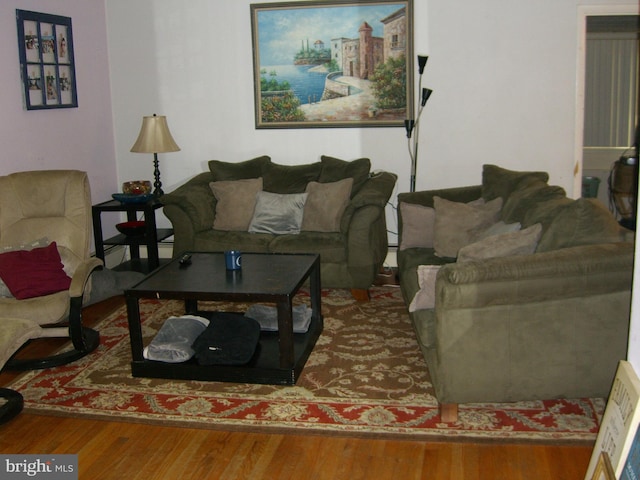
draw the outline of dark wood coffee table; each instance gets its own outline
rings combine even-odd
[[[242,270],[234,273],[226,271],[224,253],[204,253],[192,252],[191,265],[183,266],[176,259],[152,272],[140,282],[125,292],[132,354],[132,374],[136,377],[171,378],[179,379],[272,384],[295,384],[323,328],[323,320],[321,312],[320,267],[319,254],[257,254],[245,253],[242,257]],[[261,332],[259,345],[256,354],[249,364],[242,366],[201,366],[194,360],[178,364],[173,364],[147,360],[143,356],[143,342],[139,304],[141,298],[172,299],[185,300],[185,313],[207,316],[206,312],[198,311],[198,301],[225,301],[275,304],[278,312],[278,332]],[[311,305],[313,311],[310,329],[305,334],[293,333],[292,299],[308,278],[310,287]]]

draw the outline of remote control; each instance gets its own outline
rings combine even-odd
[[[180,258],[179,263],[182,265],[187,265],[191,264],[191,254],[185,254]]]

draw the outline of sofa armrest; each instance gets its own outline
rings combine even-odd
[[[209,186],[211,175],[208,171],[197,175],[172,192],[161,197],[161,201],[164,205],[163,212],[171,222],[174,230],[174,254],[176,255],[185,250],[190,250],[193,245],[194,235],[198,232],[212,228],[215,216],[216,200]]]
[[[209,186],[211,179],[211,173],[205,172],[194,177],[171,193],[163,195],[161,200],[165,207],[173,206],[180,210],[187,215],[194,226],[195,231],[200,231],[212,227],[215,214],[215,207],[216,203],[215,198]]]
[[[69,292],[70,297],[81,297],[84,295],[86,286],[89,279],[94,270],[101,269],[104,267],[103,261],[94,257],[90,257],[79,265],[72,277]]]
[[[574,247],[530,255],[443,266],[437,274],[435,309],[419,311],[421,339],[438,401],[442,403],[497,402],[558,398],[607,397],[617,364],[627,351],[634,247],[632,243],[614,243]]]
[[[348,268],[353,288],[369,288],[373,279],[386,258],[388,247],[385,208],[393,192],[397,178],[394,174],[387,172],[382,172],[371,177],[351,200],[341,220],[341,233],[346,236]]]
[[[443,266],[438,273],[436,283],[436,308],[475,308],[499,305],[511,305],[564,298],[584,297],[626,290],[630,290],[632,279],[634,245],[629,242],[581,246],[528,255],[488,259],[476,262],[454,263]]]
[[[395,174],[388,172],[380,172],[369,177],[369,178],[357,193],[350,201],[346,208],[341,220],[341,233],[348,234],[350,224],[354,215],[357,210],[367,206],[372,206],[384,209],[393,192],[397,178]]]

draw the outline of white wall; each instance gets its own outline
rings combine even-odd
[[[409,165],[404,128],[255,130],[250,12],[250,0],[177,2],[170,0],[106,0],[107,10],[118,171],[121,180],[151,177],[151,157],[128,152],[137,135],[142,116],[154,113],[167,115],[171,129],[182,152],[160,155],[165,192],[205,169],[209,158],[237,161],[265,153],[278,163],[293,164],[315,161],[324,153],[347,159],[365,156],[372,158],[373,168],[391,170],[399,175],[398,191],[409,190]],[[482,2],[442,0],[414,0],[415,52],[430,54],[423,83],[434,90],[422,120],[417,189],[479,183],[482,163],[493,163],[515,169],[549,170],[552,182],[574,191],[577,29],[578,16],[576,2],[549,0],[504,2],[499,0]]]
[[[579,114],[584,84],[580,77],[584,12],[638,10],[638,0],[526,1],[414,0],[414,52],[430,55],[423,83],[434,90],[422,120],[417,182],[417,190],[479,183],[482,163],[492,163],[515,169],[533,169],[549,171],[551,183],[563,186],[571,196],[580,196],[582,121]],[[181,152],[160,155],[165,192],[205,169],[208,159],[240,161],[266,152],[278,163],[295,164],[317,161],[322,153],[348,159],[368,155],[375,169],[386,169],[399,175],[397,191],[409,190],[409,161],[403,128],[255,130],[254,115],[250,3],[261,3],[255,0],[177,2],[170,0],[106,0],[107,9],[116,149],[119,181],[151,177],[151,156],[129,153],[143,116],[155,113],[166,115]],[[395,229],[394,213],[388,208],[388,228]],[[629,353],[634,358],[640,339],[635,339]],[[634,308],[633,318],[638,325],[639,308]]]
[[[77,169],[87,171],[91,182],[93,201],[107,200],[117,185],[107,50],[104,1],[68,0],[16,0],[11,2],[0,2],[0,43],[4,46],[0,51],[0,107],[0,143],[2,150],[0,157],[0,175],[26,170],[57,169]],[[79,108],[28,111],[23,108],[15,13],[15,8],[72,17]]]

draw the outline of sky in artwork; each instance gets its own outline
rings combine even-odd
[[[316,39],[325,42],[325,48],[330,48],[330,39],[335,38],[357,38],[360,25],[366,21],[373,29],[373,36],[381,37],[383,32],[383,25],[380,20],[402,8],[405,3],[384,3],[386,4],[339,6],[329,7],[281,8],[260,10],[256,12],[256,19],[260,62],[260,66],[283,65],[293,64],[293,57],[308,41],[311,49]]]

